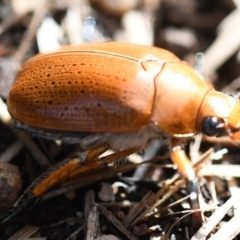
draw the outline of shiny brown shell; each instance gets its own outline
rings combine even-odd
[[[65,47],[56,52],[36,56],[25,63],[17,76],[16,81],[9,94],[8,107],[10,114],[18,121],[28,126],[43,129],[80,132],[105,132],[118,133],[138,131],[147,127],[153,125],[171,135],[179,137],[190,136],[201,131],[201,125],[204,118],[213,116],[221,119],[234,129],[239,129],[240,107],[239,102],[230,96],[216,91],[190,66],[186,63],[181,61],[169,51],[158,48],[118,42],[88,43],[80,46],[73,46]]]
[[[78,131],[95,132],[103,132],[107,131],[118,132],[132,131],[144,127],[149,121],[152,109],[155,94],[154,77],[142,68],[141,62],[144,59],[161,58],[161,62],[177,62],[180,60],[169,52],[165,50],[153,47],[147,47],[124,43],[104,42],[106,43],[88,44],[77,47],[67,47],[57,52],[43,55],[39,55],[26,62],[17,76],[16,81],[10,92],[8,102],[8,107],[9,111],[14,118],[21,122],[31,126],[46,129]]]

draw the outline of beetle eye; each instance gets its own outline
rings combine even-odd
[[[222,126],[223,128],[222,122],[219,118],[215,117],[207,117],[203,120],[202,125],[202,132],[208,136],[217,136],[222,130]]]

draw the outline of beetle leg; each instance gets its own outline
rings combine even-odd
[[[6,215],[0,223],[0,226],[2,226],[18,214],[24,209],[50,189],[56,185],[67,180],[71,180],[80,176],[88,174],[88,173],[99,169],[104,167],[104,166],[122,158],[126,157],[139,150],[140,149],[129,149],[114,153],[104,157],[98,157],[109,149],[109,145],[103,145],[78,154],[78,157],[65,160],[56,166],[54,166],[34,181],[19,199],[13,208]]]
[[[30,187],[32,193],[34,197],[39,197],[41,196],[50,189],[56,185],[63,182],[67,180],[72,172],[77,168],[86,167],[84,168],[86,172],[86,169],[87,163],[92,161],[106,151],[109,148],[106,144],[105,146],[101,146],[97,147],[85,152],[81,153],[79,153],[77,157],[69,159],[64,160],[66,161],[61,162],[55,166],[54,166],[33,182]],[[85,173],[84,170],[81,172]]]
[[[65,161],[56,167],[54,167],[51,169],[38,180],[35,181],[35,186],[30,189],[32,189],[32,193],[34,197],[39,197],[56,185],[65,181],[74,179],[87,174],[93,171],[95,171],[103,167],[108,164],[125,157],[137,151],[136,149],[129,149],[119,152],[114,153],[108,156],[99,158],[99,156],[105,152],[110,148],[107,144],[103,146],[99,146],[83,153],[79,153],[77,158],[75,158]]]
[[[191,203],[193,209],[199,209],[198,196],[198,181],[194,170],[191,162],[182,148],[183,142],[177,139],[172,139],[172,143],[171,158],[174,163],[178,168],[178,170],[188,181],[188,186],[189,195]]]
[[[184,177],[190,181],[192,181],[195,177],[195,173],[193,169],[192,165],[189,159],[186,155],[185,151],[179,146],[174,146],[173,148],[172,146],[171,157],[171,158],[175,165],[177,165],[178,169],[178,170]]]
[[[90,172],[93,171],[95,171],[104,167],[105,166],[118,160],[126,157],[138,151],[140,149],[131,148],[133,149],[128,149],[118,152],[113,153],[109,155],[96,159],[90,163],[86,165],[74,169],[69,175],[69,176],[68,180],[72,180],[77,178],[80,176],[85,175]]]

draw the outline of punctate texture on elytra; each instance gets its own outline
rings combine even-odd
[[[232,113],[233,106],[238,105],[232,97],[216,91],[191,67],[166,50],[154,47],[141,46],[128,43],[105,42],[66,47],[52,53],[39,55],[26,62],[17,76],[16,81],[9,94],[8,107],[10,114],[18,121],[29,126],[44,129],[84,132],[110,132],[117,133],[137,131],[153,125],[171,135],[186,135],[198,133],[201,129],[202,120],[206,117],[231,118],[231,123],[235,128],[238,123],[239,110]]]

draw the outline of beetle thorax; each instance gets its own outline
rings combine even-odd
[[[196,125],[198,113],[206,95],[211,88],[194,70],[187,65],[182,63],[168,63],[164,65],[162,72],[155,78],[155,86],[156,90],[154,104],[152,112],[151,121],[166,132],[173,136],[180,137],[187,137],[196,134],[198,131]]]

